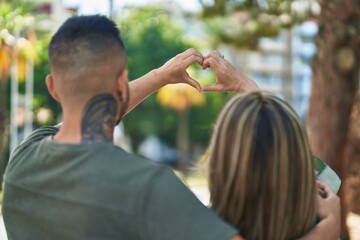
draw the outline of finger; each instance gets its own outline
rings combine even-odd
[[[327,185],[326,184],[319,180],[316,180],[316,184],[318,188],[323,188]]]
[[[318,195],[322,197],[322,198],[326,198],[327,197],[327,193],[322,190],[323,189],[318,189]]]
[[[326,186],[325,184],[317,180],[316,182],[318,193],[322,198],[326,198],[327,197]]]
[[[214,57],[218,57],[219,55],[218,51],[214,50],[210,52],[203,58],[207,59],[206,58]]]
[[[195,55],[201,57],[199,58],[203,58],[202,54],[197,51],[193,48],[191,48],[187,50],[180,54],[179,55],[183,58],[181,59],[185,59],[189,57],[190,56]]]
[[[220,52],[217,50],[215,50],[215,53],[222,58],[224,58],[224,55]]]
[[[212,51],[208,54],[208,55],[204,57],[204,61],[205,60],[209,58],[213,58],[217,60],[217,61],[221,61],[223,58],[221,54],[216,50]]]
[[[191,55],[195,52],[195,49],[191,48],[190,48],[186,50],[185,51],[180,53],[175,56],[182,59],[183,59]]]
[[[221,64],[216,60],[213,58],[207,58],[209,59],[205,59],[203,62],[203,66],[205,66],[213,68],[215,71],[220,68]]]
[[[209,65],[207,61],[207,63],[203,62],[202,67],[203,71],[204,70],[210,67],[210,65]]]
[[[326,184],[325,183],[318,180],[316,180],[316,184],[319,189],[325,192],[331,191],[331,188]]]
[[[321,205],[324,200],[324,199],[321,195],[317,194],[316,197],[316,201],[318,205]]]
[[[213,85],[208,85],[201,88],[201,91],[205,92],[207,91],[211,92],[214,91],[219,92],[223,91],[223,89],[222,85],[218,84],[211,84]]]
[[[324,183],[318,180],[316,182],[318,189],[322,192],[326,199],[327,198],[332,196],[336,196],[336,195],[331,188],[331,187]]]
[[[228,64],[229,66],[229,62],[220,57],[219,54],[215,52],[212,52],[204,58],[203,66],[203,70],[204,69],[210,66],[212,68],[215,70],[215,68],[219,69],[221,67],[227,67]]]
[[[186,68],[192,64],[196,62],[200,65],[202,66],[203,64],[203,59],[201,55],[201,57],[197,55],[192,55],[183,60],[182,64],[185,65]]]
[[[186,50],[179,55],[186,55],[187,56],[192,54],[196,52],[197,52],[194,48],[190,48]]]
[[[201,87],[199,83],[195,80],[193,79],[189,76],[190,77],[186,78],[185,82],[195,88],[200,92],[201,91]]]
[[[191,54],[184,57],[184,59],[189,58],[187,57],[195,56],[199,58],[200,59],[202,59],[202,62],[204,58],[203,58],[202,54],[196,51]]]

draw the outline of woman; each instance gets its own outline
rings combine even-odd
[[[211,207],[228,222],[235,226],[246,239],[295,239],[305,234],[315,224],[317,212],[315,200],[317,195],[315,177],[314,164],[306,132],[294,110],[284,101],[272,94],[265,92],[261,92],[253,81],[243,76],[217,52],[212,52],[204,59],[203,68],[211,67],[217,75],[217,84],[203,87],[203,91],[216,91],[251,92],[240,94],[232,98],[223,109],[218,119],[207,154],[209,165],[209,186]]]
[[[314,200],[316,195],[314,166],[310,149],[305,130],[295,113],[289,105],[274,95],[264,92],[253,92],[236,96],[228,102],[219,117],[209,149],[209,183],[212,207],[218,214],[238,228],[246,239],[293,239],[301,236],[307,231],[315,218],[316,212]]]

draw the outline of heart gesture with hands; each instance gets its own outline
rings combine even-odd
[[[223,58],[223,56],[217,51],[210,52],[207,56],[203,57],[202,54],[193,49],[188,49],[166,62],[162,67],[158,69],[158,75],[164,85],[169,84],[182,83],[186,83],[197,89],[199,91],[203,92],[207,91],[230,92],[239,92],[255,90],[258,88],[255,82],[245,76],[229,62]],[[189,75],[186,70],[189,66],[196,62],[204,69],[210,68],[215,72],[216,78],[216,83],[214,84],[201,87],[199,83],[191,77]]]

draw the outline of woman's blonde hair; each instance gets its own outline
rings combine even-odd
[[[316,194],[314,165],[305,129],[293,109],[281,99],[269,93],[263,92],[253,92],[233,97],[226,105],[218,118],[208,151],[209,169],[209,182],[211,207],[228,222],[239,229],[241,235],[248,239],[293,239],[302,235],[307,231],[316,214],[315,199]]]

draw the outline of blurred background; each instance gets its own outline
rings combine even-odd
[[[158,67],[180,52],[192,47],[205,54],[216,48],[232,63],[257,82],[261,88],[276,93],[292,105],[307,128],[313,153],[329,164],[343,180],[339,194],[342,201],[342,239],[360,239],[360,102],[359,88],[360,52],[360,2],[356,0],[143,0],[0,0],[0,172],[1,180],[11,151],[32,131],[41,126],[55,124],[61,121],[61,108],[49,95],[43,82],[49,71],[47,48],[51,36],[69,16],[87,14],[103,14],[113,19],[119,27],[127,50],[128,58],[129,80],[133,80]],[[115,128],[114,142],[126,150],[166,164],[174,168],[177,173],[193,190],[206,205],[208,200],[206,185],[206,171],[200,159],[206,150],[215,120],[223,105],[234,94],[228,93],[200,93],[185,84],[163,87],[125,117],[120,125]],[[204,70],[193,64],[188,70],[189,74],[203,85],[215,83],[215,76],[211,70]]]

